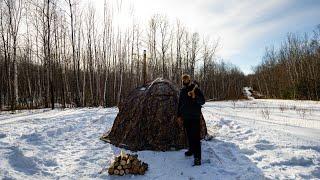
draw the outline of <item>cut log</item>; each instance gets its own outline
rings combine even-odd
[[[121,158],[121,160],[127,160],[128,158],[128,156],[127,155],[123,155]]]
[[[128,158],[128,160],[133,161],[134,160],[134,156],[130,155]]]
[[[115,169],[114,172],[115,175],[119,175],[119,170]]]
[[[116,156],[115,158],[115,162],[117,162],[122,158],[120,156]]]
[[[145,174],[145,173],[148,168],[148,164],[138,159],[138,155],[125,155],[127,156],[121,155],[121,159],[120,156],[118,156],[114,159],[119,161],[117,161],[113,162],[108,169],[108,173],[111,175],[121,175],[121,176],[125,174],[138,174],[142,175]]]
[[[115,167],[119,166],[121,164],[117,161],[115,161],[113,165]]]
[[[123,176],[125,172],[122,168],[119,172],[119,175]]]
[[[125,160],[121,160],[120,163],[120,165],[124,166],[125,164],[126,166],[126,161]]]
[[[143,162],[141,166],[143,166],[147,171],[148,167],[148,164]]]
[[[139,169],[141,169],[137,166],[135,166],[131,169],[133,170],[133,174],[138,174],[139,173]]]
[[[142,165],[139,169],[139,174],[142,175],[145,173],[146,170]]]
[[[108,170],[108,174],[113,175],[114,173],[114,168],[109,168]]]
[[[132,167],[131,163],[129,164],[127,164],[127,168],[130,169]]]
[[[133,161],[132,165],[135,166],[140,166],[140,161],[136,159],[136,160]]]

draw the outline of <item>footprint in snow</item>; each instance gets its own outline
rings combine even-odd
[[[265,156],[258,156],[254,158],[256,161],[262,161]]]
[[[311,158],[299,157],[293,157],[290,159],[278,162],[271,163],[270,165],[273,166],[297,166],[308,167],[314,164],[312,159]]]
[[[251,149],[245,148],[242,149],[240,149],[240,153],[241,152],[247,155],[252,155],[256,153],[257,152]]]
[[[270,143],[269,141],[263,139],[261,140],[257,140],[257,144],[255,146],[256,149],[259,150],[272,150],[276,149],[276,146]]]
[[[5,134],[0,133],[0,139],[4,138],[8,135]]]

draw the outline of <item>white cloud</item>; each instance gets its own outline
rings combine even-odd
[[[166,15],[174,23],[176,19],[180,19],[191,31],[198,31],[206,37],[208,34],[212,39],[220,38],[220,42],[221,46],[218,53],[224,58],[229,58],[238,54],[241,54],[243,49],[247,48],[252,42],[272,33],[276,33],[287,26],[292,25],[298,21],[302,21],[306,18],[312,18],[311,16],[315,14],[319,14],[317,7],[306,9],[300,8],[298,12],[294,11],[288,11],[284,7],[288,6],[292,3],[298,3],[291,0],[270,0],[266,1],[258,0],[177,0],[163,0],[159,1],[149,0],[109,0],[110,4],[117,7],[122,7],[122,12],[132,19],[133,15],[124,11],[131,11],[132,7],[135,9],[134,14],[135,19],[138,19],[141,24],[145,24],[152,15],[157,13]],[[93,1],[101,12],[103,7],[103,0]],[[120,16],[123,18],[118,21],[120,24],[127,19],[126,16]]]

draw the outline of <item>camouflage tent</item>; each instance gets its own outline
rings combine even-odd
[[[119,112],[114,122],[112,129],[101,137],[101,139],[117,146],[136,151],[139,150],[158,150],[162,151],[185,148],[187,145],[184,128],[178,125],[176,118],[178,103],[179,88],[170,81],[159,78],[145,85],[137,88],[132,91],[119,106]],[[201,138],[204,138],[207,133],[205,122],[202,115],[201,120]]]

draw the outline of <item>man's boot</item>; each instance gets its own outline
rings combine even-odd
[[[200,166],[201,164],[201,159],[199,158],[195,158],[194,161],[194,165],[192,166]]]
[[[185,156],[188,156],[186,157],[191,156],[193,155],[193,152],[189,150],[185,152]]]

